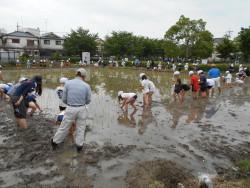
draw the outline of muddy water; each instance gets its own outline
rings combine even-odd
[[[148,74],[151,80],[155,83],[157,90],[153,98],[152,108],[145,110],[142,107],[142,95],[139,89],[139,85],[138,76],[141,71],[137,70],[101,68],[97,69],[91,68],[87,68],[88,73],[87,82],[90,84],[93,91],[92,101],[88,108],[88,119],[86,123],[90,128],[86,135],[86,144],[90,145],[94,143],[101,147],[106,147],[106,145],[119,146],[123,146],[124,151],[121,155],[110,157],[99,160],[97,165],[89,165],[85,173],[93,178],[92,183],[94,187],[125,187],[124,179],[126,172],[134,166],[137,162],[159,159],[163,159],[172,160],[191,170],[193,174],[197,175],[201,172],[211,174],[216,174],[217,167],[231,167],[232,163],[233,153],[237,152],[239,145],[249,144],[250,132],[249,114],[250,100],[250,94],[249,83],[242,87],[237,86],[231,89],[225,89],[222,95],[208,100],[204,99],[193,101],[190,97],[190,93],[186,97],[186,101],[182,105],[174,103],[171,99],[170,95],[172,74],[163,72],[149,72]],[[62,75],[70,78],[74,78],[74,69],[63,70],[51,69],[53,70],[9,71],[4,73],[5,79],[9,81],[15,81],[22,76],[30,77],[36,74],[41,74],[44,78],[44,85],[43,94],[38,100],[46,116],[53,119],[58,112],[58,101],[55,93],[55,89],[58,84],[58,80]],[[64,173],[60,176],[45,180],[41,183],[49,184],[62,181],[62,177],[74,177],[75,173],[75,166],[80,166],[81,159],[75,157],[75,151],[66,149],[72,145],[69,141],[68,146],[54,155],[58,160],[56,164],[58,168],[63,169]],[[130,108],[128,113],[122,112],[117,102],[117,93],[120,89],[126,92],[138,92],[138,97],[137,104],[138,110],[134,111]],[[230,152],[220,152],[226,147],[230,147]],[[14,185],[22,180],[18,178],[10,185]],[[66,164],[69,164],[71,170],[67,173],[68,169]],[[0,138],[0,146],[4,140]],[[5,186],[10,182],[7,178]]]

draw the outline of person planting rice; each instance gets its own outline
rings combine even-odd
[[[62,101],[63,93],[64,86],[65,84],[68,80],[69,79],[65,77],[61,77],[63,78],[60,78],[59,83],[60,81],[60,86],[57,87],[56,90],[57,95],[59,99],[59,109],[60,111],[64,111],[65,110],[67,105]]]
[[[198,71],[199,78],[199,82],[201,95],[203,98],[206,97],[207,85],[207,79],[203,71],[201,70]]]
[[[226,71],[226,76],[223,78],[225,78],[225,82],[227,87],[232,87],[232,73],[231,75],[230,71]]]
[[[141,73],[140,75],[140,79],[141,85],[143,89],[142,91],[143,93],[143,103],[145,107],[147,107],[151,105],[152,103],[152,96],[155,91],[155,87],[154,83],[150,80],[149,80],[145,74],[146,73]]]
[[[198,93],[200,88],[199,84],[198,77],[194,72],[195,71],[189,71],[190,80],[190,84],[192,88],[192,95],[193,99],[197,99],[198,97]]]
[[[9,90],[13,87],[13,84],[12,83],[8,83],[6,84],[0,84],[0,98],[8,100],[9,98],[9,96],[7,94]]]
[[[119,91],[118,94],[119,105],[120,104],[122,105],[120,106],[122,109],[125,108],[125,111],[128,111],[128,105],[131,105],[134,109],[135,111],[136,109],[135,102],[137,98],[137,97],[136,93],[124,93],[123,91]]]
[[[211,97],[212,97],[214,89],[215,81],[212,79],[207,79],[207,86],[208,96]]]
[[[27,108],[26,105],[26,98],[28,94],[34,91],[40,96],[41,96],[42,92],[42,77],[40,76],[35,76],[30,80],[26,81],[20,84],[15,90],[13,94],[12,96],[11,94],[11,101],[13,105],[15,118],[17,123],[20,128],[26,128],[28,127],[26,119]]]
[[[29,93],[26,98],[26,106],[27,108],[31,108],[30,116],[31,116],[38,110],[41,112],[42,111],[39,105],[36,100],[37,97],[35,93]]]
[[[219,95],[221,92],[221,80],[220,76],[221,78],[221,73],[219,69],[215,67],[217,66],[214,64],[213,63],[212,67],[208,72],[208,76],[209,78],[214,80],[215,83],[214,88],[218,88]]]

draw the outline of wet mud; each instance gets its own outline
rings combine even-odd
[[[90,69],[89,82],[93,91],[92,102],[88,109],[89,114],[86,123],[88,127],[85,137],[84,152],[77,153],[72,139],[69,137],[60,145],[58,150],[52,151],[50,144],[50,139],[54,134],[57,128],[53,120],[58,111],[58,100],[50,100],[56,98],[54,89],[60,76],[73,77],[72,70],[52,70],[53,74],[49,74],[45,71],[42,73],[45,79],[43,94],[38,100],[44,112],[28,118],[29,128],[25,130],[18,129],[14,120],[11,104],[0,100],[0,187],[71,187],[122,188],[131,187],[168,188],[177,187],[178,183],[186,187],[198,186],[198,175],[204,173],[219,178],[214,180],[215,187],[241,187],[239,180],[243,178],[249,178],[249,174],[240,173],[236,166],[238,161],[244,159],[250,159],[250,125],[249,121],[250,103],[250,83],[248,82],[243,86],[224,90],[222,94],[216,98],[192,100],[190,94],[186,95],[186,101],[182,104],[178,104],[172,101],[170,97],[170,80],[171,76],[164,73],[149,73],[150,77],[156,84],[157,90],[153,98],[152,108],[146,109],[142,108],[142,96],[138,89],[138,77],[139,71],[124,70],[116,71],[112,69]],[[130,109],[127,113],[123,112],[117,104],[116,93],[121,90],[138,92],[137,112]],[[16,76],[16,72],[10,72],[4,77],[9,81],[16,80],[20,76],[30,76],[36,73],[20,71]]]

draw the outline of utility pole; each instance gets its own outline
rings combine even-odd
[[[231,38],[231,36],[233,32],[234,31],[229,29],[226,33],[227,33],[228,37]]]
[[[18,31],[20,26],[18,25],[18,21],[16,27],[17,27],[17,31]]]

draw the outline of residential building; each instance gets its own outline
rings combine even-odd
[[[0,61],[13,61],[18,58],[18,57],[24,53],[28,54],[30,56],[35,56],[33,57],[39,56],[39,38],[28,32],[16,31],[14,32],[2,35],[1,37],[0,50]]]
[[[49,56],[53,53],[55,52],[59,52],[62,53],[63,49],[63,45],[64,39],[61,37],[51,32],[45,34],[40,37],[40,55],[43,56]]]
[[[10,33],[6,34],[0,33],[0,61],[3,62],[7,62],[14,61],[20,57],[23,53],[27,54],[33,58],[45,57],[49,57],[52,53],[57,52],[62,53],[63,51],[63,45],[64,39],[57,35],[51,32],[40,36],[40,32],[39,28],[35,29],[29,28],[23,28],[22,31],[17,31]]]

